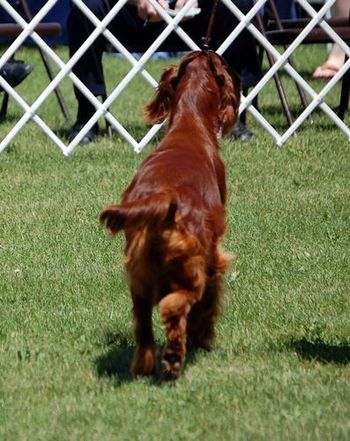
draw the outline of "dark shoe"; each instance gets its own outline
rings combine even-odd
[[[99,128],[97,123],[84,135],[85,136],[81,139],[80,144],[87,144],[93,142],[98,134]],[[74,125],[70,133],[68,138],[69,142],[72,142],[73,140],[84,126],[85,125],[87,121],[84,121],[78,120]]]
[[[238,139],[244,141],[245,141],[251,138],[253,135],[252,133],[242,121],[239,121],[239,122],[233,130],[230,136],[234,139]]]
[[[8,82],[11,87],[15,87],[21,83],[33,70],[33,66],[24,62],[20,60],[14,60],[12,59],[5,63],[5,64],[0,70],[0,75]],[[0,85],[0,91],[3,91],[2,87]]]

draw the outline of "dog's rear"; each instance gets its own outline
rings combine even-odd
[[[160,122],[169,116],[169,125],[166,135],[156,150],[144,162],[124,194],[121,204],[108,207],[101,213],[101,220],[112,234],[124,229],[126,236],[125,265],[127,269],[132,297],[137,348],[133,359],[133,371],[135,375],[149,375],[155,372],[155,346],[152,329],[152,307],[158,303],[165,328],[167,341],[162,358],[163,372],[166,377],[177,378],[185,361],[186,345],[186,334],[190,344],[210,349],[214,336],[214,324],[219,308],[221,278],[227,266],[228,258],[219,248],[225,230],[224,207],[226,196],[225,169],[218,152],[217,132],[227,133],[232,127],[237,117],[239,101],[239,88],[235,78],[230,74],[222,59],[215,52],[193,52],[185,57],[178,68],[173,66],[165,71],[161,79],[156,97],[145,109],[147,121]]]

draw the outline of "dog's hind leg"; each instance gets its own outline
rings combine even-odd
[[[232,258],[230,254],[222,252],[218,245],[213,256],[211,265],[207,268],[206,281],[206,286],[202,298],[192,308],[188,316],[187,331],[188,342],[190,346],[202,348],[206,350],[211,350],[215,336],[215,324],[221,308],[222,281],[223,275],[227,269]]]
[[[159,304],[160,313],[165,327],[167,341],[162,358],[162,374],[165,379],[175,379],[179,377],[185,360],[186,350],[186,332],[187,316],[191,308],[197,297],[195,293],[187,290],[179,290],[164,297]]]
[[[131,368],[132,372],[135,376],[147,376],[155,374],[155,345],[152,328],[152,304],[144,298],[133,295],[133,310],[135,330],[136,346]]]
[[[194,305],[190,312],[188,317],[187,330],[188,343],[190,347],[195,347],[207,350],[211,350],[215,336],[215,323],[220,310],[220,297],[221,285],[220,280],[215,280],[207,285],[202,298],[199,302]]]

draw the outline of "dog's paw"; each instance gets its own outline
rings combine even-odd
[[[181,360],[181,357],[176,354],[172,353],[165,353],[162,359],[161,364],[161,369],[162,377],[165,381],[169,381],[178,379],[181,374],[183,364]]]

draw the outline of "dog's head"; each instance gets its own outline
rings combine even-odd
[[[167,68],[163,73],[160,80],[155,99],[144,107],[145,118],[148,123],[159,123],[164,121],[172,112],[175,107],[179,97],[184,93],[199,94],[204,95],[213,94],[218,98],[214,101],[217,108],[213,109],[207,106],[207,112],[216,112],[219,126],[225,136],[233,127],[237,119],[240,100],[240,82],[237,76],[229,68],[221,56],[212,51],[195,51],[185,56],[181,61],[179,66],[173,65]]]

